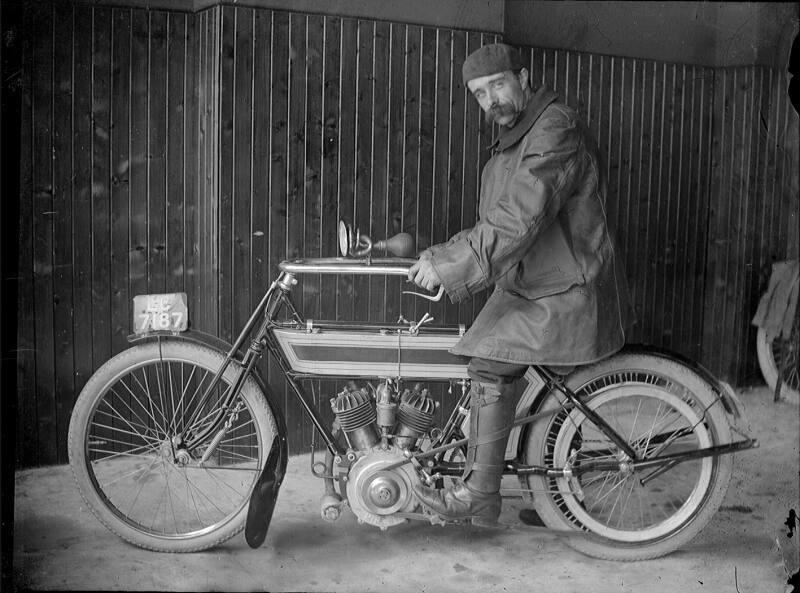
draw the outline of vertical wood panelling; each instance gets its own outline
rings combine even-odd
[[[386,219],[385,231],[387,238],[403,230],[403,174],[405,143],[404,124],[405,120],[404,101],[406,70],[406,37],[407,27],[399,24],[391,24],[389,30],[389,48],[387,80],[388,84],[386,106],[388,122],[387,135],[387,158]],[[385,313],[387,320],[396,320],[400,314],[402,297],[400,287],[403,279],[390,279],[386,281],[385,306]]]
[[[111,332],[110,265],[111,261],[110,204],[111,171],[110,166],[111,101],[111,41],[112,31],[111,9],[98,9],[94,11],[92,54],[92,83],[91,142],[92,178],[90,194],[91,206],[91,252],[92,256],[91,289],[92,367],[96,368],[111,356]]]
[[[373,236],[372,202],[370,192],[373,173],[373,98],[374,86],[373,71],[374,21],[360,21],[354,26],[356,47],[355,64],[355,89],[354,154],[343,153],[343,159],[348,169],[353,171],[351,203],[352,203],[352,215],[346,216],[364,233]],[[367,276],[355,275],[352,279],[352,312],[356,312],[364,318],[368,318],[370,313],[370,280]]]
[[[60,25],[54,29],[54,45],[64,50],[55,52],[53,90],[53,202],[54,220],[59,221],[54,226],[53,257],[53,319],[55,339],[55,387],[53,395],[57,411],[57,455],[62,460],[66,447],[69,418],[76,397],[73,360],[73,296],[72,292],[73,272],[72,254],[73,250],[72,223],[73,218],[72,197],[72,160],[71,156],[73,83],[72,73],[73,10],[69,4],[57,4],[54,8],[54,20]]]
[[[219,94],[218,153],[212,154],[212,158],[217,158],[219,163],[218,200],[218,211],[216,217],[219,235],[213,235],[219,255],[219,263],[218,276],[219,280],[218,299],[219,323],[218,334],[222,339],[231,342],[233,333],[235,300],[234,295],[235,276],[237,272],[235,258],[238,251],[234,231],[234,163],[237,156],[234,133],[236,116],[235,105],[236,25],[237,11],[229,7],[222,7],[220,21],[219,86],[215,89]]]
[[[202,214],[199,231],[201,239],[201,293],[199,297],[202,304],[199,315],[194,316],[201,329],[214,334],[220,333],[220,308],[218,304],[220,285],[219,218],[219,167],[220,115],[219,111],[220,75],[220,19],[221,9],[216,8],[203,13],[201,24],[201,75],[200,97],[201,113],[200,148],[203,171],[201,192],[199,198],[199,204]]]
[[[57,432],[55,400],[50,396],[55,387],[54,365],[53,300],[53,230],[54,224],[53,167],[50,152],[53,128],[52,98],[53,66],[52,44],[54,25],[52,11],[42,15],[36,25],[34,53],[34,65],[37,80],[34,84],[33,119],[34,166],[33,175],[33,202],[34,214],[33,235],[34,277],[35,341],[37,354],[36,413],[40,443],[39,460],[57,457],[57,439],[52,438]]]
[[[145,126],[147,130],[147,148],[144,156],[146,164],[147,178],[147,233],[146,254],[148,265],[148,293],[164,293],[166,289],[167,266],[166,247],[167,240],[166,213],[166,165],[167,81],[167,26],[168,14],[163,12],[150,12],[147,66],[147,122]]]
[[[33,47],[35,38],[29,35],[22,40],[22,60],[27,66],[20,77],[28,91],[21,94],[20,172],[19,245],[17,322],[18,326],[17,347],[17,420],[15,449],[17,465],[23,467],[37,465],[39,446],[36,414],[37,392],[37,351],[35,341],[35,310],[30,305],[34,300],[33,255],[33,223],[34,219],[33,196],[34,147],[33,128],[33,82],[37,76],[33,59]],[[34,22],[38,20],[38,11],[27,11],[23,16],[23,25],[30,31]]]
[[[405,32],[405,77],[403,93],[404,101],[403,105],[404,137],[402,177],[402,203],[400,221],[401,229],[412,234],[418,247],[423,249],[416,213],[419,170],[420,132],[420,77],[422,28],[415,26],[407,26]],[[399,315],[413,315],[415,298],[410,295],[401,295]]]
[[[65,462],[69,419],[75,399],[92,372],[114,354],[129,346],[125,338],[130,331],[130,299],[134,294],[189,288],[195,246],[192,213],[197,196],[194,178],[198,169],[187,169],[187,163],[197,163],[196,55],[193,16],[163,12],[62,3],[33,3],[27,10],[26,91],[23,96],[23,142],[21,148],[22,182],[20,262],[19,393],[18,466]]]
[[[73,19],[73,107],[72,112],[73,132],[71,149],[73,214],[72,229],[73,237],[71,255],[73,263],[73,350],[75,390],[78,394],[93,371],[92,308],[91,276],[92,270],[91,188],[92,182],[92,90],[91,85],[93,26],[93,11],[85,6],[75,5]]]
[[[130,183],[130,127],[132,103],[130,99],[131,87],[131,11],[123,9],[114,10],[112,27],[113,33],[111,71],[111,119],[114,123],[111,133],[111,166],[112,172],[110,189],[111,215],[110,279],[111,287],[112,348],[116,353],[127,346],[126,337],[130,331],[129,319],[131,319],[129,277],[129,231],[131,202]]]
[[[358,22],[352,19],[341,19],[341,26],[339,69],[340,76],[339,80],[338,171],[338,186],[337,190],[338,210],[338,217],[350,221],[354,226],[367,232],[366,227],[359,227],[356,215],[354,195],[355,187],[355,164],[357,120],[358,90]],[[338,319],[349,319],[354,315],[355,285],[355,276],[337,277],[336,301],[337,305],[336,314]],[[359,212],[359,219],[365,218],[367,214]]]
[[[330,242],[336,233],[339,210],[338,190],[340,143],[340,116],[339,109],[341,93],[341,20],[337,18],[326,18],[324,26],[323,47],[323,83],[322,112],[323,128],[321,197],[322,201],[322,215],[320,244],[333,251],[323,254],[338,253],[338,248]],[[338,310],[337,279],[329,274],[320,278],[320,291],[327,297],[322,299],[319,316],[325,319],[336,319]]]
[[[110,355],[126,347],[132,295],[182,289],[189,293],[192,327],[232,339],[286,257],[335,256],[337,220],[343,217],[376,240],[404,230],[416,236],[419,249],[445,239],[476,221],[481,168],[494,132],[460,81],[464,56],[498,36],[401,24],[224,6],[193,14],[38,2],[28,12],[21,177],[22,185],[19,301],[20,466],[65,461],[66,426],[75,397],[92,371]],[[563,51],[523,48],[533,81],[546,83],[581,114],[601,149],[608,194],[606,209],[623,253],[638,321],[628,340],[669,347],[698,360],[731,382],[750,380],[756,374],[750,318],[774,261],[797,255],[797,119],[786,99],[782,73],[762,68],[716,69]],[[429,304],[399,293],[407,287],[402,279],[321,276],[300,281],[296,302],[307,318],[396,320],[400,314],[417,320],[428,309],[439,322],[471,324],[488,297],[484,292],[465,304]],[[287,413],[292,452],[309,443],[310,429],[275,365],[265,360],[261,366]],[[332,418],[326,399],[337,392],[338,383],[316,382],[314,394],[327,422]]]
[[[323,131],[323,113],[322,109],[324,70],[324,45],[318,42],[324,39],[325,27],[325,18],[318,16],[308,16],[305,50],[306,59],[299,74],[305,79],[305,142],[303,147],[304,153],[304,173],[301,179],[303,206],[305,214],[301,240],[304,244],[307,257],[321,257],[323,253],[321,236],[324,206],[324,197],[321,191]],[[322,298],[320,291],[321,276],[306,278],[303,285],[303,306],[310,317],[319,318]],[[335,247],[329,235],[326,242],[326,255],[334,252]]]
[[[187,77],[186,66],[187,39],[186,34],[187,16],[179,13],[169,13],[167,21],[166,42],[166,88],[165,163],[169,168],[165,177],[166,203],[165,263],[166,273],[164,291],[169,292],[178,292],[184,290],[186,276],[190,273],[184,243],[193,241],[193,233],[185,224],[188,208],[186,203],[185,120],[185,86]]]
[[[252,190],[251,215],[252,244],[251,263],[251,286],[249,307],[251,311],[260,300],[259,287],[267,285],[270,280],[269,261],[269,194],[270,154],[270,112],[271,44],[271,13],[264,11],[254,11],[253,20],[253,38],[252,59],[253,69],[251,94],[252,116],[252,153],[244,156],[250,160]]]
[[[391,236],[388,222],[387,209],[388,198],[387,177],[389,155],[387,149],[389,141],[388,137],[389,63],[389,37],[390,29],[387,23],[380,22],[375,23],[371,73],[372,87],[372,108],[373,117],[371,133],[372,145],[371,155],[370,214],[370,236],[378,238]],[[368,316],[370,320],[381,321],[386,319],[387,309],[387,288],[389,284],[385,278],[369,277],[369,311]],[[391,282],[392,290],[396,286],[396,282]]]

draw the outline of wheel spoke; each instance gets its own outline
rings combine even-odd
[[[158,438],[143,434],[136,431],[127,431],[120,428],[96,422],[92,422],[90,426],[94,427],[103,428],[111,431],[117,433],[132,435],[149,442],[156,443],[160,442]],[[97,436],[96,438],[99,438],[105,440],[112,440],[104,437]],[[147,427],[142,427],[148,430]]]
[[[122,421],[127,425],[137,434],[143,438],[146,438],[135,430],[136,429],[130,421],[124,416],[114,408],[108,400],[103,400],[102,403],[106,405],[117,416],[112,416],[112,421],[114,417],[115,418]],[[144,428],[149,432],[150,428],[146,427]],[[123,404],[126,402],[120,399]],[[157,429],[164,430],[157,426]],[[120,430],[115,428],[114,428],[114,430]]]
[[[113,388],[109,391],[117,396],[117,400],[135,417],[139,424],[149,430],[145,422],[131,407],[125,400],[125,398],[121,397]],[[121,381],[121,383],[142,408],[151,419],[154,425],[160,430],[166,434],[153,416],[150,416],[148,410],[141,403],[136,395]],[[103,403],[105,403],[111,407],[107,400],[103,400]],[[123,418],[120,414],[118,417]]]

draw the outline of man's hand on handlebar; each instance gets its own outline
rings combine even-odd
[[[429,291],[433,291],[442,283],[436,271],[431,262],[431,255],[429,251],[425,251],[421,255],[419,260],[409,269],[408,276],[408,280]]]

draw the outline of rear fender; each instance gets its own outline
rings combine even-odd
[[[647,354],[664,358],[687,366],[703,378],[712,388],[717,396],[722,402],[725,411],[737,421],[742,417],[744,410],[742,403],[729,384],[719,379],[709,370],[701,364],[673,351],[655,346],[638,344],[625,345],[621,352],[626,353],[632,353]]]
[[[716,397],[720,400],[726,412],[731,418],[734,426],[741,420],[744,410],[742,403],[729,384],[716,378],[709,370],[698,363],[684,356],[666,349],[648,345],[636,344],[627,344],[616,354],[625,353],[645,354],[666,359],[683,365],[693,370],[710,386]],[[539,410],[549,393],[542,380],[531,367],[525,376],[528,385],[522,394],[517,410],[517,417],[533,414]],[[510,459],[517,455],[521,455],[529,426],[518,426],[512,429],[506,451],[506,458]]]

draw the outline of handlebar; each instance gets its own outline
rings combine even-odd
[[[279,265],[281,271],[291,274],[347,274],[407,276],[411,267],[417,262],[417,258],[378,258],[359,260],[344,258],[308,258],[282,261]],[[404,291],[404,294],[412,294],[433,301],[440,301],[444,293],[444,287],[440,286],[438,292],[434,295],[427,295],[423,293]]]
[[[377,258],[358,260],[347,258],[310,258],[306,259],[285,260],[279,264],[279,268],[284,272],[295,274],[350,274],[407,276],[410,268],[417,262],[417,258]]]

